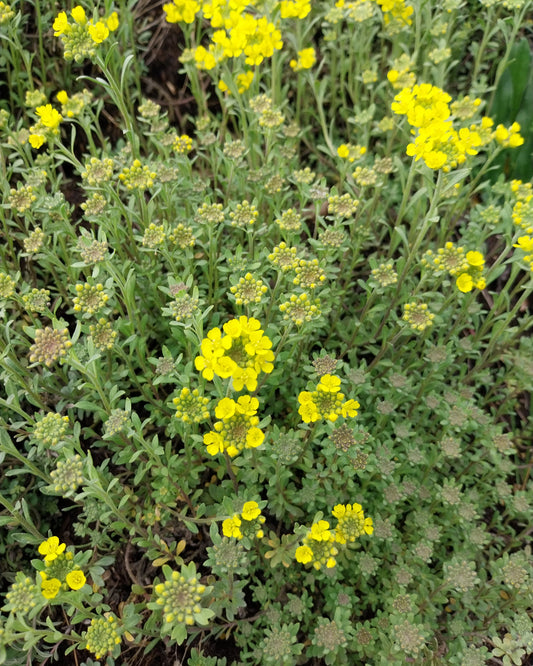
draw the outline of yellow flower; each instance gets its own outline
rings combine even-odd
[[[222,524],[222,528],[224,536],[231,538],[242,539],[243,535],[240,529],[241,522],[240,518],[236,514],[231,518],[225,519]]]
[[[54,21],[53,26],[54,32],[54,36],[59,36],[71,30],[71,26],[69,25],[67,16],[65,11],[61,11],[58,15]]]
[[[254,78],[254,74],[252,70],[242,73],[237,75],[236,80],[238,88],[238,93],[241,94],[248,90]]]
[[[66,581],[69,587],[73,590],[79,590],[84,586],[86,582],[86,578],[83,572],[79,568],[69,572],[66,576]]]
[[[119,21],[117,12],[114,12],[107,18],[106,23],[108,28],[111,32],[115,31],[118,27],[119,25]]]
[[[309,546],[305,545],[304,546],[300,546],[296,549],[295,556],[296,560],[301,563],[306,564],[312,561],[313,557],[313,552]]]
[[[329,525],[328,521],[322,520],[312,525],[310,534],[311,538],[317,541],[327,541],[331,540],[331,534],[329,530]]]
[[[300,402],[299,413],[305,423],[313,422],[319,420],[320,416],[316,405],[313,400],[313,397],[311,393],[306,391],[302,391],[298,397],[298,401]]]
[[[470,266],[477,267],[483,267],[484,263],[484,258],[482,253],[477,251],[470,251],[466,253],[466,258]]]
[[[251,427],[248,431],[246,435],[246,448],[255,448],[261,445],[264,440],[265,435],[260,429],[256,427]]]
[[[518,238],[518,243],[512,246],[522,250],[526,252],[533,252],[533,238],[529,236],[522,236]]]
[[[317,386],[317,390],[322,391],[334,393],[338,392],[340,389],[340,378],[334,375],[326,374],[322,376],[319,384]]]
[[[471,276],[467,273],[463,273],[456,279],[456,284],[459,290],[464,293],[467,293],[473,290],[474,282]]]
[[[339,543],[344,544],[348,541],[353,542],[360,536],[366,533],[369,535],[373,533],[373,521],[370,517],[365,518],[361,504],[354,503],[345,505],[340,504],[335,506],[331,513],[338,521],[336,528],[335,540]]]
[[[89,25],[88,31],[93,41],[97,44],[102,43],[109,35],[109,30],[103,22],[99,21],[94,25]]]
[[[84,25],[87,21],[86,16],[84,9],[80,6],[78,5],[72,9],[71,14],[74,20],[80,25]]]
[[[44,597],[49,600],[56,597],[60,589],[62,584],[60,580],[56,578],[48,578],[45,572],[39,572],[42,578],[41,587],[41,591]]]
[[[231,418],[235,414],[237,403],[230,398],[227,397],[220,400],[215,409],[215,415],[217,419],[226,419]]]
[[[36,149],[40,148],[44,143],[45,141],[45,137],[41,134],[30,134],[28,140],[31,146]]]
[[[47,104],[42,106],[38,106],[36,109],[36,114],[40,117],[40,121],[45,127],[53,129],[57,128],[63,119],[61,115],[57,110],[53,108],[51,104]]]
[[[349,148],[346,144],[341,144],[337,149],[337,153],[339,157],[343,158],[347,158],[348,157],[350,153]]]
[[[69,99],[67,92],[64,90],[62,90],[57,93],[56,98],[62,105],[67,103]]]
[[[259,406],[259,400],[255,397],[247,395],[239,396],[236,407],[236,411],[241,414],[243,414],[250,417],[255,415]]]
[[[45,562],[50,562],[57,558],[59,554],[63,553],[66,547],[66,543],[60,543],[59,538],[55,536],[50,537],[39,545],[38,550],[39,553],[44,556]]]
[[[311,48],[304,49],[298,52],[298,60],[291,60],[289,64],[296,71],[304,69],[309,69],[315,64],[316,60],[316,56],[314,48],[310,47]]]
[[[208,452],[211,456],[215,456],[219,453],[221,453],[225,450],[223,437],[217,432],[211,431],[203,435],[203,440]]]
[[[244,504],[241,515],[244,520],[251,521],[258,517],[261,513],[261,510],[258,505],[256,501],[249,501]]]
[[[356,400],[350,399],[341,405],[342,413],[342,417],[356,417],[358,413],[357,409],[361,406]]]

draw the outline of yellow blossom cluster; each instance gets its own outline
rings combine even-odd
[[[485,279],[483,276],[485,261],[483,254],[478,251],[470,251],[466,253],[466,259],[468,266],[466,270],[458,275],[456,281],[456,285],[461,292],[466,293],[471,291],[475,288],[480,289],[484,289],[486,285]]]
[[[305,18],[311,10],[311,0],[283,0],[279,2],[269,3],[267,15],[263,14],[265,4],[257,0],[228,0],[174,0],[163,5],[167,22],[192,24],[197,20],[203,19],[209,22],[213,30],[210,43],[206,46],[198,45],[191,53],[197,68],[210,70],[225,60],[244,56],[245,64],[251,66],[257,66],[266,58],[271,57],[276,50],[280,50],[283,44],[279,21]],[[303,49],[293,67],[300,69],[308,69],[314,62],[314,49]],[[238,75],[237,86],[239,93],[248,89],[253,78],[253,72],[248,71]],[[219,83],[220,90],[228,91],[230,86],[226,80]]]
[[[45,569],[40,571],[41,581],[41,591],[44,598],[49,599],[55,598],[61,589],[79,590],[86,584],[86,578],[82,570],[73,561],[73,556],[72,552],[65,552],[66,548],[66,543],[60,543],[59,537],[52,536],[38,546],[38,553],[44,557]]]
[[[39,119],[37,123],[30,127],[30,133],[28,139],[31,146],[36,149],[40,148],[46,141],[51,139],[59,134],[59,126],[63,119],[62,115],[49,104],[36,107],[35,112]]]
[[[298,399],[300,406],[298,411],[305,423],[315,422],[321,419],[325,419],[334,422],[339,416],[348,417],[355,417],[360,406],[358,402],[352,399],[344,401],[345,396],[340,391],[340,379],[337,375],[325,374],[321,378],[314,392],[303,391],[299,394]]]
[[[68,95],[67,91],[63,90],[59,91],[56,96],[57,101],[61,104],[61,111],[64,117],[71,118],[79,116],[86,105],[90,103],[92,99],[92,94],[86,88],[82,92],[76,93],[71,96]]]
[[[504,147],[517,147],[523,143],[519,123],[514,123],[508,130],[501,124],[493,131],[493,121],[485,116],[479,123],[455,129],[450,108],[451,97],[444,90],[427,83],[403,88],[395,97],[391,107],[394,113],[406,116],[408,122],[414,129],[414,139],[408,144],[406,152],[417,160],[423,159],[424,163],[433,170],[442,169],[446,172],[464,163],[468,156],[476,155],[480,149],[494,139]]]
[[[244,503],[241,513],[235,514],[231,517],[224,520],[222,524],[222,528],[224,536],[240,540],[245,537],[256,538],[262,538],[264,534],[262,527],[265,521],[265,517],[261,515],[261,510],[257,502],[253,501],[249,501]]]
[[[311,47],[298,51],[298,60],[292,59],[289,64],[291,68],[297,71],[309,69],[315,64],[316,60],[316,54],[314,48]]]
[[[337,546],[344,546],[349,542],[355,542],[357,538],[365,534],[371,535],[373,531],[373,522],[371,517],[365,517],[361,504],[355,503],[351,504],[339,504],[334,507],[332,514],[337,520],[337,525],[333,531],[330,527],[329,521],[319,520],[311,526],[307,535],[303,538],[302,543],[296,550],[294,559],[303,564],[312,564],[314,568],[318,570],[324,565],[328,568],[333,568],[336,564],[335,556],[339,553]]]
[[[69,21],[66,12],[62,11],[57,16],[53,24],[54,36],[61,38],[64,48],[64,56],[67,61],[73,59],[80,63],[86,57],[92,58],[96,52],[96,46],[105,41],[113,31],[117,30],[119,23],[118,15],[115,11],[106,18],[102,18],[95,22],[87,18],[85,10],[78,4],[70,12],[73,22]]]
[[[437,272],[447,271],[449,275],[456,278],[456,285],[461,292],[466,293],[471,291],[475,288],[480,289],[484,289],[486,285],[485,279],[483,273],[485,261],[482,253],[478,251],[469,251],[465,253],[464,247],[456,246],[453,242],[447,242],[444,247],[439,248],[436,255],[429,249],[422,263]]]
[[[404,0],[375,0],[380,7],[383,13],[385,24],[387,24],[392,20],[399,21],[408,25],[412,24],[413,7],[405,4]]]
[[[533,187],[531,183],[524,183],[520,180],[513,180],[511,183],[511,189],[515,198],[515,202],[513,206],[512,215],[513,222],[521,231],[525,231],[525,235],[520,235],[513,247],[517,248],[524,253],[523,259],[528,265],[530,270],[533,271]]]
[[[261,445],[264,439],[264,432],[258,427],[259,419],[256,415],[259,402],[257,398],[246,395],[242,395],[236,401],[230,398],[224,398],[220,400],[215,409],[215,416],[220,420],[215,422],[213,431],[204,434],[203,440],[209,454],[213,456],[225,452],[231,457],[235,456],[245,448],[255,448]]]
[[[212,380],[215,374],[223,379],[231,377],[234,390],[240,391],[246,386],[247,391],[255,391],[257,387],[257,378],[260,372],[271,373],[273,369],[274,354],[271,349],[273,343],[264,333],[257,319],[241,316],[223,324],[223,332],[217,327],[211,329],[201,343],[201,354],[195,358],[195,368],[202,373],[205,379]]]

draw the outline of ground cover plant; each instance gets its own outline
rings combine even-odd
[[[533,654],[531,526],[531,428],[529,395],[533,382],[530,300],[533,283],[533,130],[532,3],[522,0],[203,1],[175,0],[167,4],[121,0],[94,5],[17,0],[0,4],[0,314],[0,664],[187,664],[191,666],[274,664],[440,664],[463,666],[528,664]]]

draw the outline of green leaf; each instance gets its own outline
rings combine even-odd
[[[172,630],[171,634],[171,638],[175,640],[178,645],[180,645],[186,640],[187,636],[187,631],[186,626],[180,623],[175,626]]]

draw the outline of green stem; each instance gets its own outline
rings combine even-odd
[[[0,502],[4,507],[11,515],[15,521],[25,529],[28,533],[33,535],[37,540],[41,542],[45,540],[44,536],[37,530],[33,524],[26,520],[19,510],[6,498],[0,493]]]

